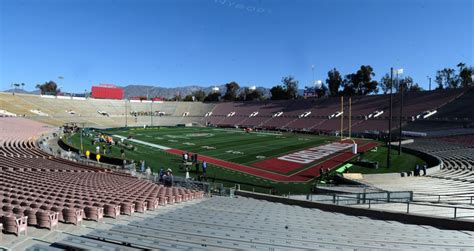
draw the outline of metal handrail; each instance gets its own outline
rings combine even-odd
[[[463,201],[469,201],[469,203],[460,203],[458,202],[457,204],[465,204],[473,205],[474,201],[474,195],[471,194],[473,193],[469,193],[451,194],[445,194],[447,195],[439,194],[419,193],[415,193],[415,195],[428,196],[435,197],[438,199],[435,201],[426,201],[429,202],[434,202],[438,203],[447,202],[449,203],[450,201],[446,199],[449,199],[450,198]],[[441,199],[442,197],[446,197],[446,198],[443,202]],[[452,204],[456,204],[456,203],[455,202],[451,202]],[[471,195],[469,196],[461,196],[463,195]],[[421,200],[416,200],[419,201],[423,201]]]
[[[406,213],[409,214],[410,212],[410,205],[416,205],[432,207],[445,208],[450,208],[454,209],[454,215],[453,219],[457,219],[457,213],[458,209],[466,210],[470,210],[474,211],[474,207],[451,206],[447,205],[443,205],[429,204],[410,201],[403,202],[395,201],[389,201],[377,199],[372,199],[368,198],[370,199],[365,199],[369,201],[368,206],[369,210],[371,207],[371,201],[380,201],[388,203],[392,203],[405,204],[407,205],[407,208]],[[339,196],[342,197],[347,197],[345,196]],[[474,218],[474,213],[473,216]]]

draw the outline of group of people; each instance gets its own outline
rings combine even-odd
[[[183,152],[182,155],[182,159],[184,165],[185,165],[187,176],[186,174],[186,178],[189,178],[189,173],[190,169],[191,168],[187,167],[193,164],[195,165],[195,171],[197,176],[196,176],[198,180],[205,179],[206,179],[207,169],[208,166],[206,161],[199,162],[197,153],[193,154],[188,152]],[[201,173],[201,167],[202,169],[202,176]]]
[[[421,166],[420,164],[416,164],[416,165],[413,172],[413,176],[426,176],[427,165],[425,164]],[[421,175],[421,172],[423,172],[423,175]]]
[[[159,173],[159,181],[164,183],[166,187],[167,186],[172,186],[173,184],[173,171],[169,168],[165,171],[163,167],[161,167]]]

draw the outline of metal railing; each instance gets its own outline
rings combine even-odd
[[[376,200],[381,203],[388,203],[396,201],[412,201],[413,197],[413,192],[409,191],[383,191],[379,192],[373,192],[351,193],[347,193],[343,194],[339,193],[323,194],[307,194],[305,200],[314,201],[324,203],[328,203],[339,205],[341,204],[348,205],[366,204],[374,200]],[[294,196],[288,195],[287,198],[302,198],[302,196],[292,195]]]
[[[410,214],[410,205],[413,206],[413,205],[429,207],[433,208],[445,208],[452,209],[453,211],[453,219],[458,219],[458,211],[461,210],[469,210],[471,214],[470,216],[465,216],[461,218],[473,218],[474,216],[474,207],[455,206],[445,205],[429,204],[418,202],[408,201],[406,202],[392,202],[390,203],[397,204],[404,204],[406,205],[406,209],[405,213]],[[368,207],[368,209],[371,209],[371,205],[374,204],[370,202],[373,200],[369,200]]]
[[[425,202],[438,203],[459,204],[463,204],[474,205],[474,195],[473,193],[469,193],[447,194],[439,194],[419,193],[414,193],[416,202]],[[421,197],[433,198],[433,200],[423,200]]]
[[[154,174],[148,176],[144,175],[140,175],[140,178],[149,180],[154,183],[163,185],[168,186],[177,186],[189,189],[202,191],[208,194],[216,194],[224,196],[229,195],[229,189],[224,187],[225,186],[221,183],[207,182],[197,181],[185,178],[180,176],[164,177],[161,180],[158,174],[154,173]]]
[[[368,209],[373,209],[374,204],[378,205],[383,204],[392,204],[392,205],[396,204],[405,205],[405,210],[402,211],[408,214],[412,213],[411,210],[413,206],[428,207],[432,209],[427,211],[429,215],[433,215],[433,208],[443,208],[452,209],[452,219],[467,218],[474,218],[474,207],[459,206],[445,205],[429,204],[407,200],[405,202],[404,200],[392,199],[389,201],[385,199],[371,198],[366,198],[366,203],[353,204],[349,203],[342,203],[347,202],[355,201],[353,197],[345,195],[338,195],[332,200],[325,200],[331,202],[331,204],[339,205],[344,204],[349,206],[362,205],[366,204]],[[459,210],[468,210],[470,214],[459,217]],[[398,211],[393,208],[392,211]],[[323,201],[316,201],[319,202],[325,202]]]

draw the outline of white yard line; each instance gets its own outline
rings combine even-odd
[[[171,149],[171,148],[164,146],[151,143],[139,140],[133,139],[127,139],[126,137],[118,135],[113,135],[113,137],[115,137],[137,143],[145,145],[156,148],[163,150],[167,150]]]
[[[277,136],[281,136],[284,134],[280,133],[274,133],[258,132],[253,131],[249,133],[255,134],[268,135]],[[237,130],[221,129],[214,129],[216,128],[212,129],[218,131],[234,132],[243,133],[247,133],[247,132],[239,130],[235,129]]]

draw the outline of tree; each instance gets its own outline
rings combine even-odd
[[[276,85],[270,89],[271,97],[272,100],[280,100],[287,99],[287,94],[285,88],[281,85]]]
[[[383,94],[385,94],[389,93],[390,89],[392,83],[391,82],[390,76],[387,72],[381,79],[379,83],[382,90]]]
[[[416,83],[415,83],[411,85],[408,90],[410,92],[418,92],[424,90]]]
[[[315,89],[315,93],[317,97],[322,97],[327,96],[328,92],[328,90],[327,86],[323,83],[322,82],[321,86]]]
[[[182,98],[180,93],[178,93],[171,99],[174,101],[182,101]]]
[[[189,94],[190,95],[186,95],[184,99],[182,100],[186,102],[190,102],[195,101],[193,99],[193,95]]]
[[[400,86],[402,86],[404,90],[409,92],[414,91],[421,91],[421,87],[418,84],[414,83],[413,79],[409,76],[406,76],[406,77],[393,80],[394,92],[400,92]],[[384,94],[385,94],[389,93],[391,84],[390,77],[390,76],[387,72],[382,78],[379,83],[382,90]]]
[[[375,75],[373,68],[369,65],[362,65],[359,70],[355,73],[350,74],[346,75],[343,92],[347,95],[349,94],[356,95],[367,95],[373,93],[378,93],[378,82],[372,79]]]
[[[351,80],[353,78],[353,74],[349,74],[348,76],[347,74],[343,82],[343,84],[342,95],[347,96],[352,96],[356,95],[356,89],[355,89],[353,84]]]
[[[253,90],[247,87],[245,87],[240,93],[238,99],[238,100],[243,101],[248,101],[261,100],[263,99],[263,95],[261,91],[257,89],[253,89]]]
[[[394,86],[395,90],[397,93],[400,92],[400,88],[402,87],[405,91],[410,90],[414,83],[412,78],[408,76],[407,76],[403,78],[399,78],[398,80],[394,81]]]
[[[458,88],[459,84],[459,79],[456,75],[455,70],[451,68],[445,68],[441,70],[438,70],[435,79],[435,81],[438,85],[438,90],[440,87],[451,88]]]
[[[460,86],[465,88],[472,84],[473,82],[472,76],[474,73],[474,68],[472,67],[466,67],[466,65],[462,62],[457,65],[457,66],[459,69],[459,76]]]
[[[339,88],[342,86],[343,82],[342,77],[339,72],[336,68],[334,68],[328,72],[328,78],[326,79],[326,83],[329,89],[329,95],[333,97],[338,96],[339,94]]]
[[[202,101],[200,102],[204,101],[205,97],[206,97],[206,93],[202,90],[196,90],[198,91],[194,91],[191,95],[195,97],[195,101]]]
[[[57,84],[53,81],[48,81],[41,85],[40,84],[36,85],[36,88],[41,90],[41,94],[58,95],[56,94],[60,92],[60,89],[57,88]]]
[[[232,101],[236,100],[237,96],[237,93],[240,87],[239,84],[233,81],[231,82],[226,84],[226,91],[223,97],[224,100],[228,101]]]
[[[296,99],[298,95],[298,81],[294,79],[294,77],[290,75],[291,76],[283,77],[282,80],[283,86],[286,93],[286,99]]]
[[[207,93],[209,94],[205,97],[204,101],[207,102],[215,102],[219,101],[221,94],[220,96],[220,92],[216,91],[218,92],[213,92]]]

